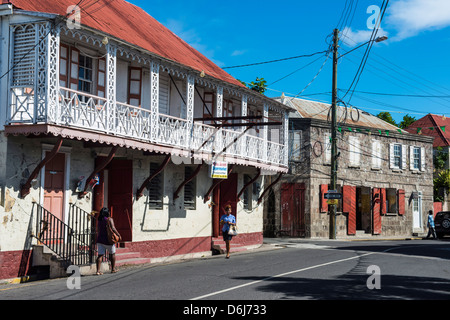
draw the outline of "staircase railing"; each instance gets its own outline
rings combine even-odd
[[[37,230],[36,235],[39,242],[44,245],[69,264],[82,266],[93,263],[96,249],[95,245],[96,219],[89,213],[71,204],[67,221],[67,224],[37,203],[34,204],[37,206]]]

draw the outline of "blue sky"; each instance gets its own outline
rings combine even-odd
[[[331,41],[333,29],[339,26],[341,31],[340,55],[369,40],[371,35],[370,22],[378,14],[371,6],[382,7],[383,0],[322,0],[314,1],[294,0],[262,1],[150,0],[128,0],[140,7],[218,65],[224,67],[261,62],[314,53],[327,50]],[[389,40],[374,44],[353,96],[347,95],[343,101],[373,114],[388,110],[398,123],[406,113],[419,119],[428,113],[450,116],[450,0],[391,0],[377,36],[387,35]],[[232,76],[245,82],[250,82],[261,76],[267,81],[269,89],[265,94],[270,97],[280,96],[283,91],[287,97],[301,94],[303,98],[331,103],[332,67],[331,55],[326,59],[325,53],[311,57],[242,68],[226,69]],[[338,80],[339,95],[341,99],[354,79],[366,48],[364,46],[339,59]],[[426,97],[410,97],[397,95],[417,95]],[[441,96],[436,99],[428,96]],[[340,17],[348,17],[345,21]]]

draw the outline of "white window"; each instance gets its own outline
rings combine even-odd
[[[393,169],[406,169],[406,165],[407,161],[406,162],[407,152],[407,147],[404,145],[397,143],[394,143],[390,144],[390,168]]]
[[[349,138],[349,148],[350,166],[354,167],[358,167],[360,166],[361,152],[360,142],[358,138],[359,137],[351,136]]]
[[[425,153],[424,148],[419,147],[415,146],[410,146],[410,170],[415,171],[425,171]]]
[[[382,155],[381,142],[377,140],[373,140],[372,143],[372,168],[375,169],[381,169],[382,163]]]

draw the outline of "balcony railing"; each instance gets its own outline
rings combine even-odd
[[[25,88],[15,88],[11,89],[10,123],[28,123],[32,124],[45,122],[70,127],[75,127],[87,130],[120,136],[201,153],[215,153],[277,165],[288,166],[288,160],[285,156],[285,146],[277,143],[268,141],[250,134],[232,130],[220,129],[201,123],[192,123],[187,120],[160,113],[154,122],[155,129],[152,125],[152,111],[118,102],[110,106],[107,99],[81,92],[61,87],[56,102],[48,101],[46,105],[47,110],[39,110],[35,107],[33,90]],[[50,110],[50,106],[56,106],[55,110]]]

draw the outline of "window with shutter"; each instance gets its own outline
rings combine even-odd
[[[149,195],[149,208],[154,209],[163,210],[163,202],[164,180],[164,171],[163,171],[152,179],[151,183],[147,187]],[[160,168],[160,164],[154,163],[150,163],[150,176],[153,176],[158,169]]]
[[[350,166],[353,167],[359,167],[360,165],[360,157],[361,153],[360,142],[358,138],[354,136],[350,136],[349,139],[349,148]]]
[[[36,49],[35,43],[36,39],[35,34],[35,26],[30,24],[31,25],[17,26],[13,33],[14,41],[14,48],[12,64],[14,67],[12,70],[12,79],[11,83],[12,87],[31,87],[34,85],[35,73],[35,63],[36,59],[35,55]]]
[[[372,143],[372,169],[381,169],[382,163],[382,159],[381,142],[377,140],[373,140]]]
[[[203,112],[203,118],[212,118],[214,115],[214,108],[215,102],[214,97],[214,93],[210,92],[204,92],[203,101],[204,101]],[[203,123],[208,124],[213,124],[213,121],[206,121]]]
[[[168,115],[169,113],[170,91],[170,78],[167,72],[160,72],[159,75],[159,113],[162,114]]]
[[[253,209],[252,208],[252,188],[247,188],[244,190],[243,197],[243,205],[244,209],[249,210]],[[244,175],[244,186],[248,184],[252,179],[252,177],[248,175]]]
[[[69,74],[70,72],[69,88],[73,90],[78,90],[79,71],[80,55],[80,51],[74,48],[71,48],[70,53],[70,59]]]
[[[193,179],[184,186],[184,209],[187,210],[195,210],[196,208],[196,182],[197,178],[196,177]],[[193,174],[195,170],[191,167],[187,166],[185,168],[185,180],[189,179]]]

